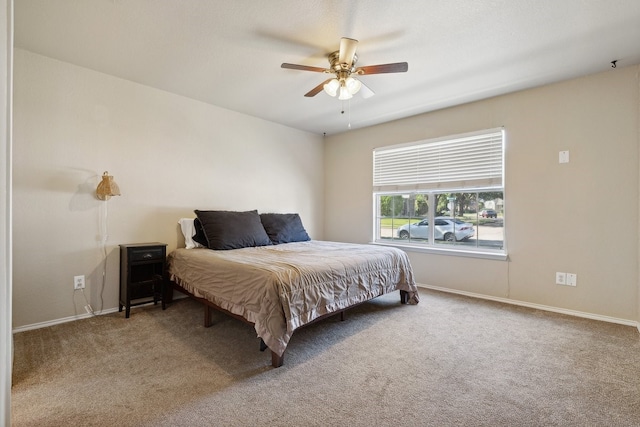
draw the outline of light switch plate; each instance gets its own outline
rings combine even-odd
[[[569,163],[569,151],[560,151],[559,154],[559,163]]]

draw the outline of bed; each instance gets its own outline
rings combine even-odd
[[[253,325],[261,343],[260,350],[271,349],[273,367],[282,366],[285,350],[295,330],[323,318],[343,312],[349,308],[387,293],[399,290],[401,304],[418,304],[419,298],[408,256],[403,251],[392,247],[311,240],[306,233],[297,214],[259,214],[252,210],[250,215],[240,215],[241,228],[229,223],[229,211],[197,211],[192,237],[188,219],[181,219],[181,225],[185,239],[185,248],[180,248],[168,254],[168,278],[174,288],[202,302],[205,308],[205,326],[209,326],[210,308],[216,309]],[[222,213],[223,219],[212,227],[209,212]],[[248,229],[249,234],[256,233],[260,237],[252,241],[245,235]],[[243,234],[240,244],[233,233],[239,231]],[[254,226],[247,227],[246,222],[250,216]],[[268,239],[259,232],[261,227]],[[212,241],[222,236],[217,243]]]

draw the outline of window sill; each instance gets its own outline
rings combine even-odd
[[[392,243],[394,244],[383,242],[370,242],[371,244],[383,246],[391,246],[410,252],[425,253],[430,254],[452,256],[475,258],[503,261],[507,260],[508,256],[505,252],[501,252],[485,250],[453,249],[441,248],[430,246]]]

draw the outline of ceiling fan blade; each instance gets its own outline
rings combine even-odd
[[[355,55],[358,43],[358,40],[343,37],[341,39],[339,53],[339,63],[345,63],[351,66],[353,62],[353,59]]]
[[[359,92],[363,99],[366,99],[371,97],[375,95],[375,93],[367,86],[360,80],[361,86],[360,90]]]
[[[390,73],[407,72],[408,68],[408,62],[399,62],[397,63],[383,64],[359,67],[356,71],[359,75],[366,74],[373,74]]]
[[[323,86],[330,81],[334,79],[330,78],[321,83],[317,86],[304,95],[306,97],[312,97],[316,95],[322,91],[323,90]]]
[[[303,65],[285,63],[281,63],[281,68],[298,70],[307,71],[320,72],[324,73],[330,71],[324,68],[307,66]]]

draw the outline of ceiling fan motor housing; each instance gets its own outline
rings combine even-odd
[[[353,59],[351,64],[339,62],[339,51],[335,51],[328,56],[328,58],[330,65],[330,70],[334,72],[339,80],[343,80],[350,76],[351,73],[355,71],[355,65],[358,58],[356,54],[353,55]]]

